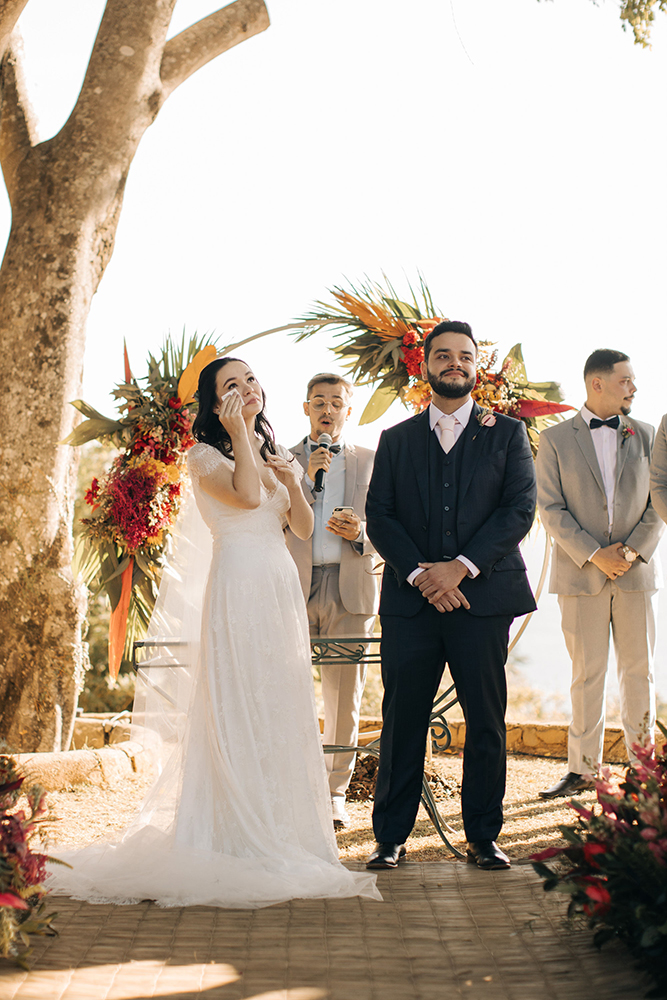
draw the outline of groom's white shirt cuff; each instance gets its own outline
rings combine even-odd
[[[473,578],[477,577],[480,571],[472,562],[462,555],[459,555],[455,558],[462,563],[468,569],[468,577]],[[418,575],[425,571],[420,567],[411,572],[407,578],[407,581],[410,585],[415,586],[415,580]]]

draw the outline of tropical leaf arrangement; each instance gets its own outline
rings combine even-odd
[[[117,676],[123,658],[130,659],[133,642],[145,633],[157,596],[168,537],[179,510],[184,491],[183,475],[185,454],[194,442],[190,431],[197,407],[195,395],[201,370],[218,356],[218,349],[208,336],[185,338],[177,345],[168,337],[158,357],[148,356],[148,375],[142,379],[134,379],[125,349],[125,380],[113,392],[120,415],[116,420],[106,417],[80,399],[72,403],[86,418],[63,442],[76,447],[94,439],[121,449],[104,478],[93,480],[84,498],[91,508],[90,516],[82,519],[83,531],[79,534],[75,554],[75,568],[91,590],[107,592],[111,607],[109,634],[109,668],[112,679]]]
[[[385,275],[383,284],[367,279],[346,288],[336,286],[329,290],[334,302],[317,301],[312,310],[294,322],[298,340],[313,335],[326,327],[333,329],[338,342],[334,350],[356,384],[377,386],[360,419],[361,425],[380,418],[397,398],[416,414],[429,405],[431,393],[428,383],[421,378],[421,366],[424,356],[424,340],[430,331],[446,317],[434,305],[431,292],[420,274],[418,290],[409,284],[409,301],[400,298]],[[481,342],[479,347],[477,384],[472,394],[482,408],[520,418],[526,425],[532,449],[536,453],[540,431],[564,412],[573,408],[562,403],[563,395],[559,384],[555,382],[534,383],[528,380],[520,343],[514,346],[499,365],[498,353],[490,342]]]
[[[599,948],[612,939],[623,940],[640,965],[654,979],[655,987],[644,995],[648,997],[667,997],[667,729],[658,721],[663,744],[632,745],[638,762],[628,767],[624,779],[617,788],[612,785],[609,769],[603,769],[595,779],[597,803],[589,809],[575,801],[568,803],[578,814],[577,825],[559,827],[568,846],[549,848],[532,857],[534,869],[544,881],[544,890],[568,894],[570,898],[568,916],[583,915],[594,932],[594,943]],[[554,868],[545,863],[556,859]]]
[[[26,808],[16,809],[24,780],[17,768],[16,760],[9,755],[0,755],[0,955],[11,959],[24,968],[31,949],[30,935],[53,935],[57,933],[52,924],[58,913],[45,914],[45,889],[42,883],[46,876],[45,865],[47,861],[58,863],[56,859],[32,850],[31,843],[40,825],[47,821],[44,790],[36,786],[28,791]]]

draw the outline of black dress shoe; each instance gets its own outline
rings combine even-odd
[[[539,796],[544,799],[550,799],[562,796],[566,796],[594,788],[594,784],[592,780],[580,774],[573,772],[568,772],[565,776],[549,789],[539,792]]]
[[[366,864],[366,869],[392,869],[397,867],[399,862],[406,856],[406,849],[403,844],[391,843],[377,843],[376,848],[369,857]]]
[[[467,845],[467,859],[468,863],[477,865],[480,869],[487,870],[498,870],[510,868],[510,860],[498,847],[494,840],[482,840],[475,842],[469,842]]]

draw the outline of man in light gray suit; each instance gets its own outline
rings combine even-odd
[[[542,431],[537,458],[538,507],[544,526],[554,540],[550,592],[558,594],[564,636],[572,662],[572,715],[568,743],[568,772],[557,784],[539,794],[545,799],[571,794],[593,786],[586,774],[602,760],[605,714],[604,706],[610,631],[613,635],[618,671],[622,721],[628,755],[633,759],[631,744],[651,735],[656,720],[653,661],[655,638],[655,600],[661,581],[659,564],[653,557],[664,527],[649,500],[649,465],[655,428],[628,417],[636,390],[633,370],[627,355],[614,350],[597,350],[589,357],[583,370],[588,399],[577,416]]]
[[[375,452],[342,441],[344,426],[351,412],[352,384],[334,374],[321,372],[308,382],[304,412],[310,421],[310,433],[291,450],[306,472],[303,481],[304,494],[313,508],[315,522],[312,538],[305,541],[286,530],[287,545],[296,563],[307,605],[311,636],[370,636],[373,631],[377,606],[377,578],[374,574],[374,549],[367,537],[363,520],[367,492]],[[350,664],[323,664],[321,668],[324,709],[324,742],[328,744],[354,746],[358,738],[360,705],[366,676],[366,667]],[[354,769],[355,754],[326,755],[335,826],[338,830],[349,824],[349,817],[345,808],[345,795]],[[318,447],[318,437],[328,434],[333,443],[331,449]],[[319,470],[324,473],[320,491],[314,485]]]
[[[650,473],[650,481],[651,501],[654,508],[663,521],[667,523],[667,414],[662,419],[656,435],[653,451]]]

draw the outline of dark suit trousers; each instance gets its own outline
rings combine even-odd
[[[506,769],[505,729],[506,689],[505,666],[511,615],[477,617],[462,608],[442,614],[427,602],[415,617],[382,616],[382,673],[385,692],[383,702],[383,724],[373,821],[377,842],[404,843],[413,828],[420,801],[427,731],[432,704],[446,663],[448,662],[466,722],[462,794],[462,811],[467,841],[495,839],[502,827]]]

